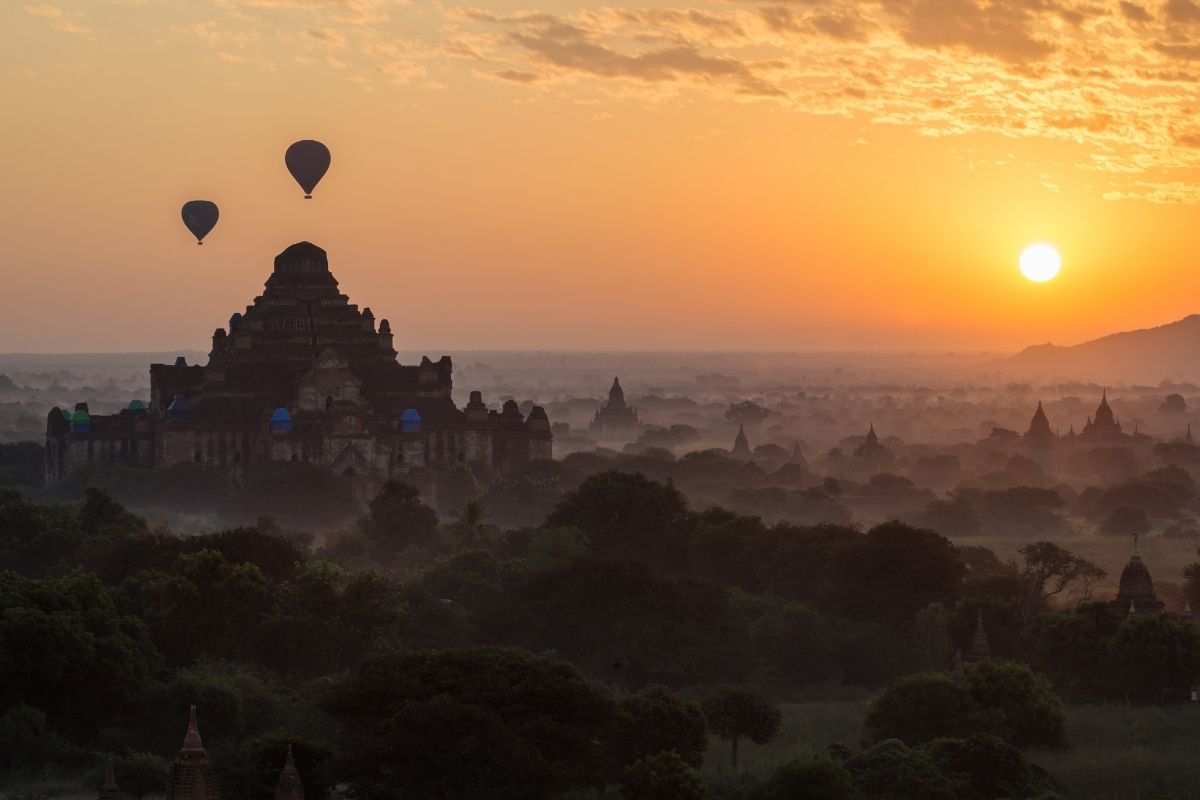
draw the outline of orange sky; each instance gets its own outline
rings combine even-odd
[[[259,292],[277,252],[303,238],[328,249],[333,271],[352,300],[391,320],[401,349],[806,349],[859,348],[1014,349],[1035,342],[1071,343],[1116,330],[1163,323],[1200,310],[1200,239],[1199,6],[1190,0],[1153,4],[1080,0],[817,0],[789,3],[688,0],[594,5],[548,0],[468,6],[375,0],[98,0],[49,5],[17,1],[0,7],[3,181],[0,202],[0,351],[95,351],[206,348],[212,331]],[[334,153],[331,170],[308,203],[281,163],[286,145],[299,138],[320,138]],[[1024,280],[1015,267],[1021,247],[1039,239],[1056,244],[1065,260],[1060,278],[1039,286]],[[181,203],[194,198],[215,200],[223,216],[203,248],[196,248],[178,217]]]

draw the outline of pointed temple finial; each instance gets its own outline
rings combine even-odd
[[[104,780],[98,796],[98,800],[124,800],[124,797],[116,782],[113,763],[110,759],[105,765]]]
[[[984,625],[982,609],[977,609],[977,616],[976,627],[970,648],[966,656],[967,662],[976,662],[991,659],[992,653]]]
[[[197,709],[194,704],[190,706],[189,715],[189,720],[182,747],[185,750],[203,750],[203,744],[198,730]]]
[[[169,773],[166,800],[220,800],[220,783],[202,743],[198,728],[196,706],[192,705],[189,710],[189,721],[182,748],[177,755]]]
[[[289,744],[287,752],[285,764],[280,774],[275,796],[275,800],[304,800],[304,792],[302,782],[294,761],[292,744]]]

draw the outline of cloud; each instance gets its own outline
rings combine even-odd
[[[1136,23],[1148,23],[1153,22],[1154,18],[1152,14],[1145,8],[1135,3],[1124,0],[1120,0],[1119,7],[1124,17],[1129,20]]]
[[[522,49],[543,67],[550,67],[562,74],[580,74],[608,78],[629,79],[645,82],[669,82],[684,81],[708,84],[721,82],[728,85],[740,94],[759,96],[783,96],[785,92],[770,82],[754,65],[734,57],[710,55],[691,42],[673,37],[674,43],[664,47],[618,49],[602,42],[600,37],[586,28],[559,18],[552,18],[521,25],[505,37],[507,42]]]
[[[1027,6],[1019,0],[916,0],[908,14],[903,34],[907,42],[926,47],[961,47],[977,53],[996,57],[1008,61],[1020,61],[1043,58],[1055,50],[1055,45],[1034,35],[1034,17]]]
[[[536,73],[519,71],[510,69],[493,72],[494,76],[503,80],[511,82],[529,84],[537,82],[540,78]]]
[[[340,47],[344,45],[346,41],[345,37],[340,34],[334,29],[326,27],[327,28],[307,28],[305,32],[309,37],[327,45],[335,47]]]
[[[1168,0],[1163,9],[1168,20],[1179,23],[1191,23],[1200,22],[1200,6],[1191,0]]]
[[[62,10],[53,5],[28,5],[24,6],[24,10],[31,15],[45,17],[61,17],[63,14]]]
[[[57,30],[69,33],[76,33],[83,34],[90,33],[92,29],[61,19],[55,19],[49,24]]]

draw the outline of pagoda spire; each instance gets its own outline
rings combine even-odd
[[[967,662],[976,662],[990,659],[993,655],[990,646],[984,625],[982,609],[977,610],[976,626],[971,645],[966,657]]]
[[[193,703],[189,710],[189,720],[182,746],[182,750],[204,750],[198,727],[197,712],[197,708]]]
[[[289,743],[284,767],[281,771],[274,800],[304,800],[304,792],[302,782],[294,761],[292,745]]]
[[[98,800],[124,800],[124,796],[116,783],[114,771],[113,763],[110,759],[105,765],[104,780],[98,796]]]
[[[198,728],[196,706],[192,705],[189,711],[189,720],[182,747],[177,756],[169,774],[166,796],[166,800],[220,800],[220,786],[218,777],[203,746]]]
[[[740,423],[738,432],[736,436],[733,448],[731,452],[733,456],[740,458],[749,458],[753,455],[747,437],[744,431],[744,424]]]

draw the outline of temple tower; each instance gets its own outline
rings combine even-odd
[[[302,782],[294,761],[292,746],[289,743],[285,764],[280,774],[275,796],[275,800],[304,800],[304,792]]]
[[[977,611],[977,621],[971,645],[965,657],[965,661],[972,663],[991,659],[993,655],[984,625],[982,610]]]
[[[106,764],[103,784],[98,795],[98,800],[124,800],[124,796],[116,783],[113,764],[110,759]]]
[[[1152,578],[1140,555],[1136,535],[1132,554],[1121,574],[1118,593],[1112,604],[1122,613],[1137,614],[1162,613],[1165,604],[1155,596]]]
[[[619,378],[615,377],[609,392],[608,399],[596,412],[590,427],[591,432],[602,435],[628,433],[636,430],[641,427],[641,422],[636,411],[626,403],[623,390],[619,382]]]
[[[743,425],[739,424],[739,429],[735,439],[731,454],[733,457],[741,459],[751,459],[752,453]]]
[[[170,771],[167,788],[166,800],[220,800],[221,796],[218,779],[203,745],[198,729],[196,707],[191,705],[189,715],[189,720],[182,746]]]

